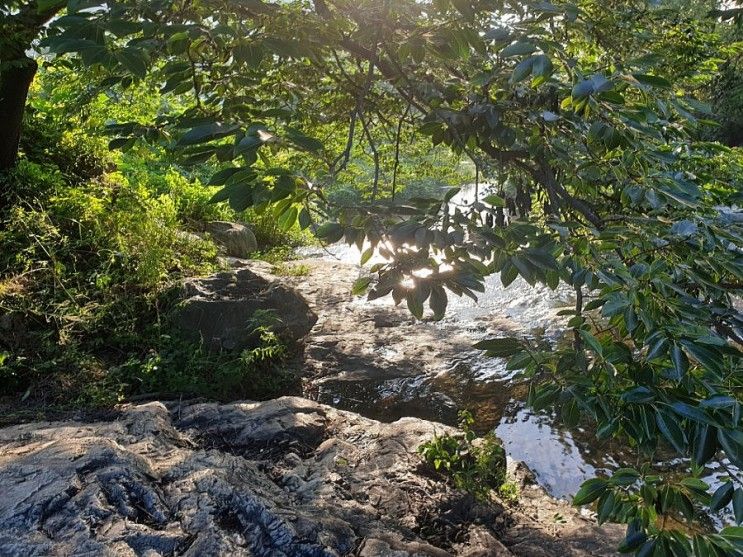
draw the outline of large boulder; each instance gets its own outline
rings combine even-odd
[[[443,427],[411,418],[385,425],[299,398],[285,398],[263,403],[185,405],[153,403],[126,409],[116,421],[105,423],[66,422],[24,425],[0,430],[0,486],[0,556],[49,556],[92,555],[137,556],[173,555],[323,557],[350,555],[377,557],[387,556],[510,555],[491,529],[472,526],[467,516],[474,506],[466,497],[420,471],[416,447]]]
[[[302,297],[294,290],[269,277],[260,275],[245,266],[206,278],[186,280],[183,289],[183,300],[173,315],[174,325],[186,336],[195,340],[202,340],[211,350],[240,350],[254,346],[260,334],[255,330],[260,326],[269,326],[287,341],[295,342],[307,335],[317,321],[317,317]]]
[[[226,254],[231,257],[246,259],[253,253],[258,250],[257,240],[251,229],[242,224],[222,221],[214,221],[206,224],[206,230],[211,236],[215,243],[223,248]]]

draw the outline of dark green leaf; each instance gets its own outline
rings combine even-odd
[[[713,512],[717,512],[729,504],[732,500],[734,489],[732,482],[726,482],[715,491],[710,502],[710,508]]]
[[[601,478],[593,478],[583,483],[580,489],[573,499],[573,504],[576,506],[581,506],[589,504],[599,498],[608,488],[608,481]]]
[[[216,122],[199,126],[190,130],[178,141],[178,145],[185,146],[198,144],[226,137],[235,134],[239,129],[238,125],[223,124]]]
[[[520,352],[525,349],[525,344],[520,339],[506,337],[504,338],[497,338],[481,341],[474,345],[475,349],[487,351],[489,355],[497,357],[504,357],[511,356]]]

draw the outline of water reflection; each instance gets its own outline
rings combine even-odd
[[[540,484],[552,495],[559,498],[570,498],[586,480],[619,467],[638,464],[637,455],[616,442],[598,441],[591,425],[585,424],[567,430],[554,414],[533,412],[524,405],[528,390],[526,383],[506,367],[505,359],[484,358],[480,350],[458,352],[438,370],[413,374],[395,365],[395,357],[388,358],[389,369],[373,378],[351,380],[330,376],[315,383],[316,397],[322,402],[379,420],[393,421],[407,415],[455,425],[458,410],[466,408],[474,414],[479,432],[495,431],[511,458],[524,462],[534,473]],[[532,287],[519,278],[507,288],[503,288],[498,276],[486,279],[486,290],[476,303],[468,298],[451,297],[447,317],[439,323],[422,323],[421,327],[436,327],[447,333],[465,335],[474,342],[490,336],[514,333],[556,342],[564,335],[567,318],[557,315],[561,310],[574,305],[573,292],[563,287],[553,291],[546,287]],[[354,247],[335,245],[326,252],[305,252],[305,256],[314,255],[358,265],[361,253]],[[367,306],[393,306],[391,296],[372,302],[360,298],[353,303]],[[714,487],[719,485],[720,470],[710,466],[706,480]],[[675,468],[668,454],[667,470]],[[394,346],[387,346],[391,356],[397,352]]]
[[[543,486],[554,496],[567,498],[575,493],[582,482],[601,471],[617,467],[616,460],[607,454],[606,447],[599,447],[592,432],[565,430],[552,415],[533,413],[522,405],[527,395],[527,385],[517,378],[516,372],[507,369],[505,359],[484,358],[480,351],[473,350],[458,354],[435,375],[399,376],[350,381],[340,377],[326,377],[315,384],[317,400],[387,422],[406,416],[413,416],[456,425],[458,409],[466,408],[474,414],[479,432],[495,430],[511,457],[526,463]],[[476,303],[468,298],[451,297],[447,317],[440,323],[427,325],[467,334],[474,342],[490,335],[507,332],[556,339],[565,328],[565,318],[557,315],[560,310],[574,304],[571,291],[565,288],[553,291],[546,287],[532,287],[519,278],[507,288],[503,288],[497,275],[486,279],[486,290]],[[338,243],[325,251],[303,253],[358,264],[361,254],[356,247]],[[374,301],[373,305],[388,306],[394,304],[390,297]],[[369,306],[370,302],[359,298],[354,303]]]

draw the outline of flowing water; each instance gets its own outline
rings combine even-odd
[[[536,413],[526,407],[527,384],[506,368],[505,359],[486,358],[478,350],[463,350],[442,363],[441,369],[433,373],[409,375],[399,368],[377,379],[353,381],[325,381],[320,388],[318,397],[321,401],[377,419],[388,421],[405,416],[413,416],[456,425],[458,410],[465,408],[475,413],[480,431],[493,431],[502,441],[509,456],[526,464],[534,473],[538,482],[554,497],[570,499],[584,481],[622,466],[640,464],[632,450],[613,442],[598,441],[591,423],[567,429],[551,412]],[[448,333],[466,336],[472,343],[508,332],[559,342],[565,335],[567,318],[557,315],[562,310],[575,305],[573,292],[562,286],[555,291],[543,286],[532,287],[520,278],[504,289],[497,274],[486,279],[486,291],[480,295],[477,303],[468,298],[451,296],[446,318],[434,326]],[[304,254],[355,264],[359,264],[360,254],[357,248],[339,244],[322,251],[313,250]],[[371,302],[361,298],[353,303],[384,307],[393,305],[391,297]],[[397,347],[388,345],[378,349],[392,362],[399,356]],[[710,467],[707,481],[714,486],[718,470]]]
[[[480,431],[494,430],[512,459],[525,462],[550,494],[559,498],[568,498],[576,493],[581,483],[597,474],[617,467],[619,461],[631,460],[632,456],[617,448],[598,442],[588,426],[567,430],[552,414],[532,412],[525,407],[526,385],[507,369],[505,359],[486,358],[478,350],[467,350],[442,363],[442,369],[434,374],[399,376],[381,380],[341,381],[326,381],[320,390],[319,400],[378,419],[391,420],[404,416],[413,416],[456,424],[457,410],[465,408],[476,414]],[[532,287],[519,278],[507,288],[503,288],[497,275],[487,279],[485,292],[480,295],[477,303],[470,299],[451,296],[446,318],[434,326],[471,338],[471,343],[509,331],[555,341],[564,333],[564,318],[558,315],[559,310],[574,306],[573,294],[564,288],[553,291],[546,287]],[[335,245],[325,252],[305,253],[358,265],[361,253],[354,247]],[[388,298],[371,302],[360,298],[355,304],[393,306],[392,300]],[[396,346],[384,346],[385,358],[395,361]]]

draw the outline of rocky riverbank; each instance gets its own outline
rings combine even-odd
[[[300,398],[284,398],[262,403],[206,404],[153,403],[125,408],[114,421],[92,423],[70,422],[25,424],[0,430],[0,481],[4,491],[0,503],[0,554],[9,556],[54,555],[165,555],[366,556],[609,555],[613,546],[610,535],[559,502],[545,504],[537,489],[524,484],[522,504],[512,509],[500,504],[478,505],[427,470],[416,453],[418,445],[446,427],[410,417],[388,425]]]
[[[268,263],[230,260],[235,270],[187,285],[184,323],[222,348],[250,340],[240,338],[236,319],[204,318],[209,312],[249,314],[259,302],[285,316],[288,335],[308,334],[299,370],[305,378],[305,396],[363,411],[364,416],[303,398],[286,398],[260,403],[215,404],[175,402],[158,402],[121,408],[116,415],[100,421],[79,420],[18,425],[0,430],[0,555],[212,555],[321,556],[486,555],[565,556],[611,555],[623,533],[617,528],[602,528],[563,501],[550,498],[523,464],[509,462],[510,474],[520,491],[518,502],[477,504],[423,464],[416,449],[435,434],[451,430],[437,422],[454,422],[457,403],[420,379],[442,377],[453,358],[469,354],[472,339],[445,325],[415,322],[407,313],[384,302],[371,304],[351,297],[350,288],[360,271],[355,265],[317,260],[297,262],[309,268],[308,276],[277,277]]]

